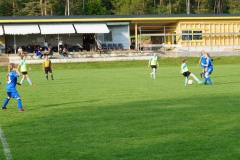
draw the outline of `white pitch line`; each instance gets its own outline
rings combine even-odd
[[[3,132],[1,128],[1,125],[0,128],[0,139],[1,139],[4,152],[6,159],[7,160],[12,160],[12,158],[9,147],[8,148],[8,144],[5,137]]]

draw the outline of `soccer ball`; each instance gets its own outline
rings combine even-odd
[[[193,80],[188,80],[188,84],[190,85],[193,84]]]

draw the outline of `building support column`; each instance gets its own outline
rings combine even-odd
[[[138,30],[137,23],[135,23],[135,50],[138,50],[138,36],[137,32]]]

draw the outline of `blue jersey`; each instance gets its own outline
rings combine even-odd
[[[39,50],[36,51],[36,56],[37,56],[41,55],[41,51]]]
[[[8,79],[6,87],[7,91],[7,92],[11,92],[16,91],[16,87],[18,74],[16,72],[12,71],[11,70],[8,76]]]
[[[201,65],[202,67],[206,66],[206,63],[207,65],[206,59],[204,55],[201,55],[200,57]]]
[[[211,59],[210,57],[206,59],[207,65],[206,63],[207,68],[206,73],[211,74],[213,70],[212,60],[213,62],[212,57]]]
[[[213,69],[212,62],[212,57],[211,59],[210,57],[206,59],[206,64],[207,68],[208,68],[212,67]]]

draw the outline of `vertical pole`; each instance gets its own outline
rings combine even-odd
[[[136,50],[140,49],[138,47],[138,41],[137,28],[137,23],[135,23],[135,50]]]
[[[59,50],[59,33],[58,36],[58,53],[60,53]]]
[[[165,49],[166,41],[166,29],[164,25],[164,47],[163,45],[164,49],[164,52],[166,52],[166,47]]]
[[[14,33],[14,47],[15,53],[16,55],[16,48],[17,50],[16,42],[16,38]]]

